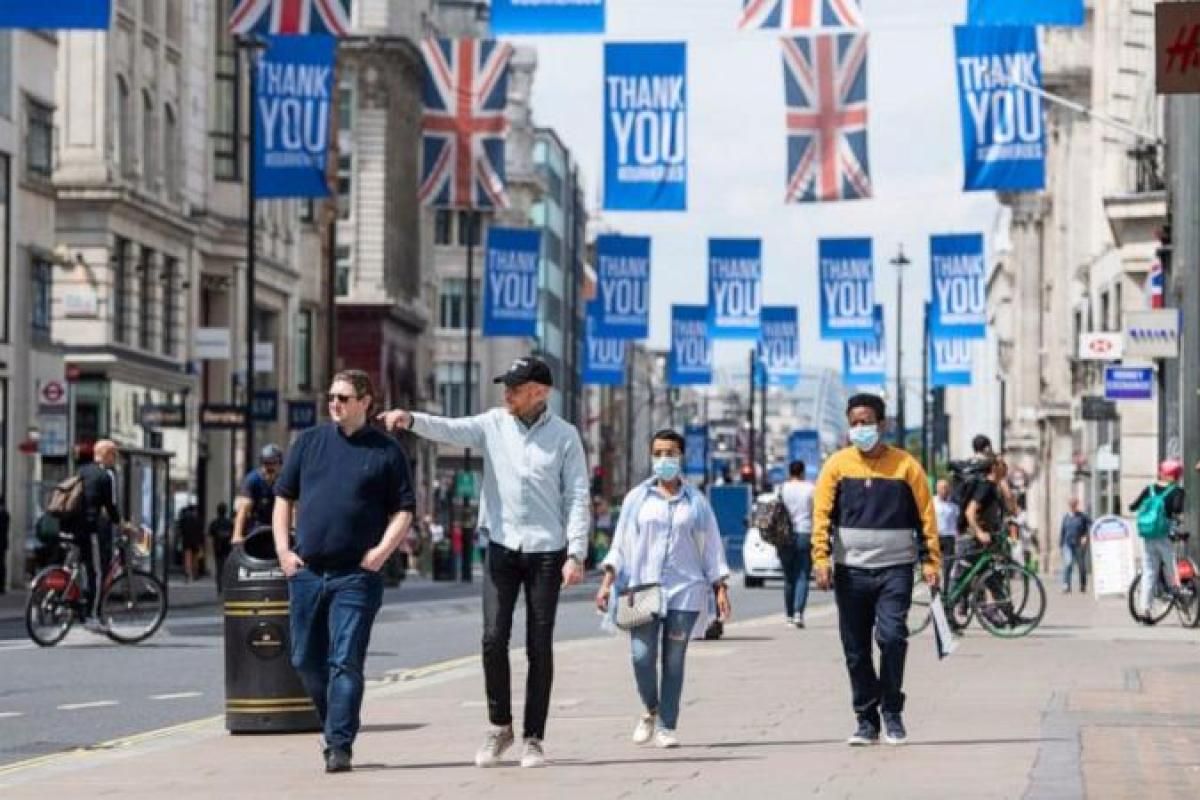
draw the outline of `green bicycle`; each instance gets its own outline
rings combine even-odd
[[[1043,584],[1033,571],[1011,559],[1006,540],[999,539],[998,543],[983,550],[969,569],[954,581],[948,592],[939,595],[952,627],[961,631],[976,617],[987,632],[1001,638],[1019,638],[1027,635],[1039,626],[1045,612],[1046,596]],[[916,636],[930,624],[932,592],[922,579],[916,582],[908,619],[910,636]]]

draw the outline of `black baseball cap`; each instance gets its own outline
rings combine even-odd
[[[538,383],[547,386],[553,386],[553,380],[551,370],[545,362],[534,356],[528,356],[514,360],[505,374],[495,377],[494,383],[502,383],[508,387],[513,387],[530,382]]]

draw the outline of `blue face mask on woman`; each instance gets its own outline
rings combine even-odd
[[[674,456],[662,456],[653,459],[653,471],[656,478],[662,481],[673,481],[678,477],[681,471],[681,461],[680,457]]]
[[[878,445],[880,436],[879,435],[878,425],[860,425],[849,428],[849,440],[854,445],[862,452],[868,452],[874,449]]]

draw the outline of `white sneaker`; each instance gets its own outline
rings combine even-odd
[[[667,749],[672,749],[680,746],[680,742],[674,730],[659,728],[655,734],[655,745],[660,748]]]
[[[794,625],[795,618],[791,616],[785,616],[785,625],[790,627]]]
[[[500,763],[500,758],[507,749],[513,745],[515,739],[511,725],[490,729],[483,744],[476,753],[475,760],[476,766],[481,768],[494,767]]]
[[[656,714],[652,713],[647,713],[641,717],[636,726],[632,736],[633,743],[637,745],[642,745],[648,743],[654,735],[656,722]]]
[[[526,738],[524,742],[524,748],[520,763],[521,768],[540,768],[545,766],[546,762],[543,748],[541,740],[536,738]]]

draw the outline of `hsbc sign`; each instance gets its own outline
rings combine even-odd
[[[1122,333],[1080,333],[1078,359],[1088,361],[1113,361],[1120,360],[1124,354],[1124,339]]]

